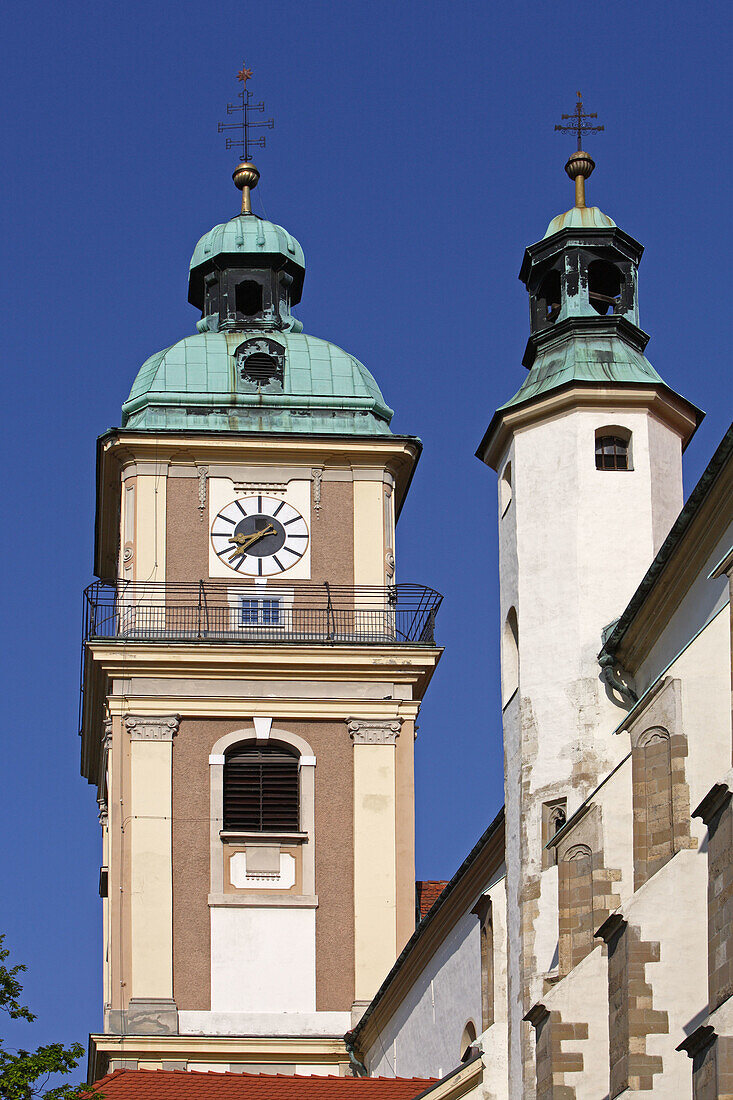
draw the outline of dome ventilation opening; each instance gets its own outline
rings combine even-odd
[[[282,382],[282,369],[274,357],[262,352],[256,352],[245,359],[242,365],[241,372],[243,380],[263,385],[276,381]]]

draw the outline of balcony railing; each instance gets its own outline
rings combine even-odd
[[[93,583],[85,590],[83,640],[106,639],[135,642],[196,642],[373,645],[434,645],[434,621],[443,596],[429,588],[411,583],[385,587],[300,584],[239,585],[225,582],[205,581],[194,583]]]

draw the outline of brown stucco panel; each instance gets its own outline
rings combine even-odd
[[[317,759],[315,775],[316,891],[320,902],[316,913],[316,1008],[325,1011],[349,1011],[354,999],[353,831],[353,748],[344,722],[292,722],[276,719],[274,724],[308,741]],[[226,734],[249,725],[246,721],[215,719],[182,720],[174,743],[173,764],[173,920],[174,996],[179,1010],[210,1010],[209,831],[209,755],[214,744]]]
[[[202,514],[199,508],[199,484],[197,476],[187,477],[169,477],[167,481],[166,516],[166,580],[176,582],[196,582],[209,577],[208,555],[208,507]]]
[[[353,483],[349,481],[322,481],[319,511],[312,503],[310,522],[311,544],[311,582],[322,584],[325,580],[334,585],[352,585],[354,577],[353,515]],[[167,580],[179,582],[195,582],[209,577],[209,508],[207,503],[202,516],[199,506],[199,482],[197,476],[185,477],[169,477],[167,483],[167,517],[166,536]],[[304,479],[310,476],[310,469],[302,471]],[[241,578],[232,572],[232,580],[242,582]],[[294,584],[304,583],[295,579]],[[281,576],[287,580],[287,572]]]
[[[321,488],[321,505],[319,513],[313,506],[311,514],[311,578],[314,583],[322,583],[327,580],[332,584],[352,585],[354,581],[353,481],[329,481],[323,480]]]

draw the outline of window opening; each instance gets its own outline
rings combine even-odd
[[[614,265],[602,260],[591,261],[588,267],[588,283],[590,303],[596,312],[602,315],[618,312],[620,306],[622,278],[619,269]]]
[[[244,280],[237,284],[235,292],[235,306],[237,312],[246,316],[253,316],[262,312],[263,306],[263,286],[254,280]]]
[[[461,1038],[460,1051],[460,1061],[463,1063],[469,1060],[473,1054],[473,1045],[476,1039],[476,1029],[472,1020],[469,1020],[465,1027]]]
[[[281,600],[277,598],[242,598],[240,602],[240,626],[278,626],[282,625],[281,606]]]
[[[516,610],[513,606],[508,611],[503,630],[502,641],[502,706],[506,705],[517,690],[519,679],[518,623]]]
[[[567,800],[563,797],[543,803],[542,808],[542,870],[555,866],[557,857],[556,847],[548,848],[547,846],[566,824],[567,818]]]
[[[561,307],[561,281],[560,272],[556,270],[551,270],[545,276],[542,281],[537,295],[542,319],[545,323],[554,323],[559,315]]]
[[[261,832],[274,831],[299,831],[299,779],[298,758],[281,746],[266,745],[261,747],[237,747],[227,754],[224,766],[224,793],[223,822],[225,830]]]
[[[511,461],[508,461],[505,466],[500,479],[500,513],[502,517],[505,514],[512,500],[512,466]]]
[[[630,438],[624,438],[618,435],[596,433],[595,452],[595,461],[597,470],[630,470],[629,453]]]

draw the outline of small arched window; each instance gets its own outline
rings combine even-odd
[[[226,754],[223,779],[223,830],[249,832],[297,832],[299,828],[299,775],[298,758],[283,745],[236,745]]]
[[[513,606],[508,611],[503,630],[502,639],[502,706],[506,705],[517,690],[519,681],[518,624],[516,611]]]
[[[605,427],[597,430],[595,434],[595,464],[597,470],[631,470],[631,433],[625,429],[616,427]]]
[[[512,490],[512,464],[509,460],[505,466],[501,476],[499,489],[500,495],[500,515],[503,516],[506,512],[511,502],[513,493]]]
[[[460,1061],[463,1063],[469,1060],[473,1054],[473,1045],[476,1040],[476,1029],[472,1020],[469,1020],[466,1025],[463,1031],[460,1046]]]

